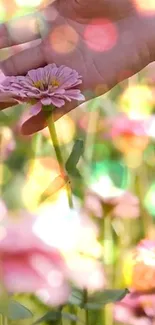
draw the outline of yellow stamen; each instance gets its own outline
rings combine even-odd
[[[43,88],[43,81],[39,81],[41,80],[38,81],[33,83],[34,86],[39,89]]]
[[[56,78],[51,81],[51,85],[54,87],[58,87],[59,85],[59,83],[57,79]]]

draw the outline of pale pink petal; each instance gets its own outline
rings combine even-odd
[[[38,76],[42,76],[42,70],[44,69],[40,68],[39,69],[35,70],[37,69],[33,69],[28,72],[28,74],[27,74],[30,79],[31,79],[32,83],[32,84],[38,81]]]
[[[70,257],[67,261],[69,276],[69,277],[77,287],[82,288],[80,289],[86,288],[90,290],[99,290],[104,288],[106,284],[105,274],[104,273],[103,266],[98,262],[93,259],[81,256],[77,256],[72,260]]]
[[[70,89],[72,90],[68,90],[66,91],[64,97],[65,95],[66,99],[70,99],[70,100],[72,99],[82,101],[86,100],[85,99],[85,98],[83,94],[81,94],[80,90],[76,89]]]
[[[52,101],[50,97],[46,97],[48,98],[43,98],[41,99],[41,103],[46,106],[47,105],[51,105]]]
[[[37,102],[36,104],[31,107],[30,112],[32,115],[36,115],[41,111],[42,105],[41,107],[41,102]]]
[[[3,220],[4,216],[5,217],[7,213],[7,208],[4,202],[0,199],[0,221]]]
[[[98,217],[102,218],[103,214],[103,210],[101,201],[97,196],[89,194],[87,194],[85,200],[85,204],[84,206],[86,210],[87,211],[92,214],[96,217]]]
[[[71,294],[69,284],[68,286],[67,282],[63,282],[65,283],[62,283],[58,286],[48,287],[50,286],[45,286],[36,291],[35,294],[46,304],[54,306],[58,306],[62,305],[67,302],[70,295]]]
[[[139,207],[138,206],[134,206],[127,204],[129,205],[125,204],[120,204],[118,205],[114,208],[113,213],[115,217],[126,218],[138,218],[140,213]]]
[[[32,99],[37,98],[35,99],[40,99],[40,91],[36,92],[38,91],[30,92],[32,91],[29,91],[26,93],[29,98]]]
[[[4,276],[4,280],[6,287],[7,288],[9,292],[34,292],[43,286],[43,281],[41,278],[29,264],[28,257],[24,254],[25,255],[20,255],[16,254],[18,255],[6,255],[2,263],[2,269]]]
[[[54,77],[56,76],[58,69],[55,63],[51,64],[48,64],[48,65],[44,67],[45,72],[48,77],[48,81],[50,82],[53,78]]]
[[[57,98],[55,97],[51,97],[51,101],[54,106],[57,107],[62,107],[65,103],[66,102],[62,99]]]

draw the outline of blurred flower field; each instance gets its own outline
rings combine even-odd
[[[30,318],[9,320],[9,324],[25,325],[36,324],[66,324],[84,323],[88,325],[155,325],[155,64],[152,64],[138,74],[123,82],[104,95],[81,105],[57,121],[55,125],[62,156],[71,179],[62,180],[48,128],[29,136],[22,135],[20,129],[21,122],[26,120],[29,113],[29,105],[25,103],[0,111],[0,294],[0,313],[7,294],[25,307],[32,313]],[[47,4],[47,1],[35,0],[11,0],[7,2],[0,0],[0,22],[29,13]],[[1,60],[19,50],[20,46],[2,50]],[[71,186],[73,207],[69,209],[67,195]]]

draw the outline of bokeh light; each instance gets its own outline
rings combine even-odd
[[[130,86],[126,88],[122,95],[119,98],[119,103],[118,101],[120,111],[126,112],[131,118],[140,118],[148,116],[152,111],[153,110],[154,102],[154,97],[152,91],[150,87],[146,85],[135,84]]]
[[[153,183],[150,187],[145,197],[145,201],[144,202],[145,206],[149,212],[152,216],[155,216],[155,183]]]
[[[129,176],[128,171],[125,165],[126,164],[121,163],[117,161],[112,161],[107,159],[105,160],[94,164],[92,171],[91,186],[95,189],[96,187],[96,191],[100,192],[101,195],[110,196],[110,192],[115,194],[116,194],[116,192],[121,194],[123,188],[123,190],[127,188],[129,180]]]
[[[11,21],[8,23],[8,27],[10,35],[12,40],[18,43],[23,43],[23,38],[24,36],[24,41],[25,43],[33,39],[33,35],[35,35],[38,33],[36,20],[35,17],[29,17],[25,16],[22,20]],[[27,31],[26,35],[25,33],[25,27]]]
[[[6,9],[3,3],[4,2],[0,2],[0,22],[3,22],[5,20],[6,14]]]
[[[34,210],[38,207],[39,201],[43,192],[47,189],[52,182],[58,175],[58,166],[56,162],[53,158],[47,157],[43,157],[41,158],[37,158],[29,162],[29,167],[27,175],[27,178],[22,190],[22,194],[23,202],[25,206],[28,210]],[[57,192],[56,194],[52,196],[52,199],[55,200],[58,194]]]
[[[42,204],[37,210],[37,219],[33,227],[33,232],[46,243],[50,246],[59,248],[64,255],[65,255],[66,259],[75,254],[82,254],[89,257],[94,258],[100,258],[102,250],[101,246],[97,240],[97,232],[96,228],[85,216],[81,214],[79,210],[75,211],[71,211],[68,206],[67,198],[66,193],[62,191],[59,195],[58,199],[51,205],[51,202]],[[74,200],[74,206],[77,207],[77,202]],[[85,240],[87,237],[87,241]]]
[[[93,20],[86,26],[84,34],[84,38],[86,43],[89,48],[95,51],[100,52],[107,51],[114,47],[116,43],[118,35],[117,29],[115,24],[109,20],[105,19],[100,19],[98,20]]]
[[[6,14],[5,19],[6,20],[14,18],[15,12],[16,14],[17,6],[14,0],[10,0],[12,1],[2,1],[2,5],[4,5],[5,10]]]
[[[155,10],[155,4],[154,0],[134,0],[137,10],[138,11],[142,12],[144,14],[154,14]]]
[[[65,115],[55,123],[56,130],[58,138],[60,145],[62,145],[70,143],[73,139],[74,138],[76,129],[75,128],[75,124],[71,118],[69,116]],[[42,132],[44,136],[48,138],[50,143],[52,142],[50,138],[49,131],[46,127]]]
[[[37,7],[37,6],[41,5],[42,1],[43,0],[15,0],[16,4],[21,7]]]
[[[55,27],[52,32],[50,36],[50,43],[53,50],[58,53],[65,54],[72,52],[76,48],[79,38],[78,34],[77,33],[74,29],[74,28],[68,25],[60,25],[62,26]]]

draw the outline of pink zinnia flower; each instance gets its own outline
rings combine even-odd
[[[81,92],[77,87],[82,83],[80,74],[74,70],[68,67],[61,65],[63,66],[58,67],[53,63],[46,66],[42,68],[31,70],[28,72],[26,76],[21,76],[9,77],[3,78],[0,87],[1,94],[3,97],[5,92],[10,97],[12,94],[12,98],[23,102],[33,103],[31,111],[32,115],[38,114],[41,110],[43,106],[47,106],[62,107],[65,103],[65,101],[77,100],[82,101],[85,99]]]

